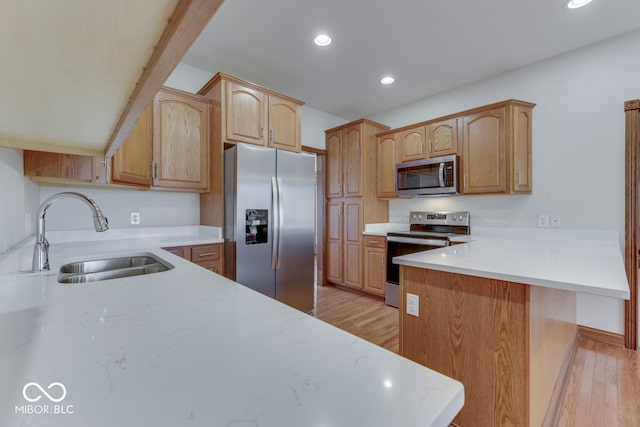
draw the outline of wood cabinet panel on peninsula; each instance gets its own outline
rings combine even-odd
[[[363,230],[365,223],[388,222],[388,201],[377,199],[377,177],[376,172],[378,148],[376,134],[389,128],[383,125],[364,119],[326,130],[326,186],[327,190],[325,263],[326,278],[329,283],[369,292],[365,286]]]
[[[458,426],[491,426],[506,425],[531,427],[551,424],[545,419],[553,409],[554,391],[566,381],[577,341],[576,312],[576,292],[493,279],[401,265],[400,293],[400,353],[408,358],[462,382],[465,387],[465,405],[454,421]],[[406,314],[405,302],[407,294],[418,296],[418,316]]]

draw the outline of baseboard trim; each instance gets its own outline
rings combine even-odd
[[[338,285],[330,282],[327,283],[339,289],[370,298],[382,301],[386,301],[384,297],[372,294],[359,290],[347,287],[342,285]]]
[[[624,347],[625,342],[624,339],[624,335],[613,333],[606,331],[578,325],[578,335],[582,338],[602,343],[611,345]]]
[[[577,327],[572,340],[568,348],[561,367],[550,401],[542,426],[545,427],[552,427],[558,425],[561,415],[564,399],[569,382],[572,367],[577,353],[580,335]]]

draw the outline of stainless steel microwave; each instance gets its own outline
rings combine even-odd
[[[454,195],[458,194],[458,156],[454,155],[445,156],[398,163],[396,166],[396,194],[403,197],[412,197],[446,195]]]

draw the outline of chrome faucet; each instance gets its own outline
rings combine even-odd
[[[108,230],[108,221],[101,211],[97,204],[90,198],[80,193],[72,192],[62,192],[54,195],[45,200],[41,205],[39,209],[36,237],[32,267],[33,272],[49,270],[49,261],[48,252],[49,244],[45,237],[45,215],[49,207],[55,202],[63,198],[76,198],[88,204],[93,213],[93,220],[95,229],[98,233]]]

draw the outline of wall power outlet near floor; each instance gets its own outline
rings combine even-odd
[[[419,296],[417,295],[407,293],[406,296],[406,313],[413,316],[418,317],[419,317]]]

